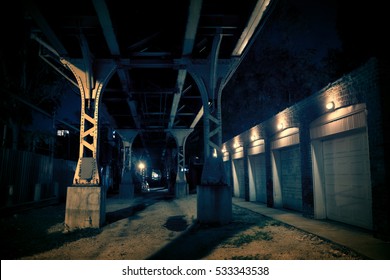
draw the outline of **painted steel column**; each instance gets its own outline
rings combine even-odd
[[[171,129],[167,130],[172,134],[176,141],[178,149],[178,156],[177,173],[175,187],[175,197],[181,197],[185,196],[189,194],[188,186],[185,175],[185,143],[188,136],[192,133],[194,129]]]
[[[95,63],[94,75],[93,76],[89,66],[84,63],[84,60],[77,59],[73,59],[68,61],[62,61],[73,73],[79,85],[81,100],[80,138],[79,157],[73,181],[73,185],[100,185],[100,179],[98,165],[98,148],[99,126],[99,114],[100,98],[104,88],[110,78],[116,70],[116,65],[111,61],[103,61]]]
[[[109,80],[116,70],[116,64],[110,60],[102,60],[93,62],[87,54],[87,50],[83,50],[84,59],[71,59],[69,60],[61,59],[61,62],[70,69],[76,78],[80,90],[81,102],[80,137],[79,157],[73,181],[73,185],[67,188],[66,208],[65,217],[65,229],[70,230],[81,228],[98,228],[105,224],[106,206],[106,191],[102,186],[100,179],[98,164],[99,111],[100,103],[102,93]]]
[[[212,46],[211,56],[201,64],[193,62],[189,63],[188,69],[197,85],[201,95],[203,104],[204,146],[204,157],[205,161],[216,151],[219,157],[221,156],[222,133],[221,112],[221,95],[225,80],[231,68],[236,62],[235,60],[221,61],[218,59],[219,49],[222,38],[222,34],[216,34]]]
[[[218,136],[221,135],[221,120],[219,112],[220,112],[220,102],[221,88],[217,85],[218,73],[217,71],[219,50],[222,39],[222,34],[216,34],[213,41],[210,60],[210,72],[209,85],[208,89],[209,89],[208,95],[209,99],[206,107],[211,109],[208,115],[209,128],[208,126],[209,131],[207,132],[208,136],[208,145],[209,147],[208,156],[210,156],[211,149],[219,153],[219,156],[221,156],[220,152],[222,141]],[[212,141],[212,139],[215,134],[217,135],[217,141]],[[212,126],[212,122],[214,122],[214,130]],[[211,104],[208,103],[211,102]]]
[[[220,45],[222,40],[222,34],[216,34],[213,41],[211,55],[208,61],[208,69],[202,78],[203,86],[198,82],[199,89],[202,96],[204,111],[204,156],[205,162],[202,177],[202,181],[207,184],[226,184],[226,177],[223,166],[221,149],[222,141],[221,103],[221,97],[223,85],[222,80],[224,79],[226,72],[226,68],[222,67],[220,70],[219,67],[218,58]],[[199,81],[196,77],[194,80]]]
[[[133,172],[131,162],[132,164],[132,155],[131,150],[133,142],[138,133],[138,130],[130,129],[120,129],[115,131],[120,135],[123,145],[123,164],[121,176],[121,182],[119,188],[119,198],[133,198],[134,194],[134,187],[132,179]]]
[[[201,183],[197,188],[197,218],[200,223],[213,224],[225,224],[230,222],[232,218],[232,200],[231,187],[227,185],[226,174],[222,157],[221,118],[221,113],[220,108],[222,91],[225,79],[231,64],[226,67],[219,68],[220,64],[218,59],[219,49],[222,38],[222,34],[216,34],[212,47],[211,56],[203,67],[203,69],[190,69],[195,71],[191,73],[201,93],[203,104],[204,138],[204,165],[201,179]]]

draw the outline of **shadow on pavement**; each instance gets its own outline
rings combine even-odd
[[[232,222],[225,225],[202,225],[196,221],[191,225],[188,228],[183,234],[155,253],[146,259],[151,260],[198,260],[203,258],[210,254],[217,246],[221,245],[232,237],[254,225],[265,225],[269,219],[263,216],[260,220],[254,221],[249,221],[245,219],[245,213],[237,207],[234,207]]]
[[[147,207],[143,204],[139,204],[137,205],[131,206],[120,209],[115,211],[109,212],[106,213],[106,219],[105,226],[126,218],[128,218],[132,216],[137,212],[144,210]]]
[[[165,192],[154,192],[152,191],[147,193],[143,193],[136,195],[134,199],[132,199],[132,204],[129,199],[129,203],[123,204],[123,200],[117,199],[112,197],[107,199],[107,204],[110,204],[116,206],[114,211],[106,211],[106,221],[105,225],[111,224],[117,221],[128,218],[132,216],[136,213],[140,211],[144,210],[148,207],[162,200],[167,200],[174,199]],[[115,201],[118,200],[118,202]]]
[[[59,204],[51,206],[37,209],[32,209],[24,212],[1,218],[0,227],[0,233],[1,259],[6,259],[10,260],[23,258],[49,250],[61,247],[63,244],[87,237],[91,237],[100,233],[102,229],[81,229],[68,232],[64,232],[65,204]]]
[[[186,230],[189,225],[184,217],[186,216],[184,215],[178,215],[176,216],[172,216],[168,218],[166,222],[163,226],[169,230],[172,231],[181,232]]]
[[[166,200],[170,198],[164,193],[159,194],[151,193],[138,198],[137,203],[133,205],[120,205],[113,211],[106,213],[106,222],[104,226],[100,228],[89,228],[66,231],[64,222],[65,218],[65,204],[62,203],[45,207],[32,209],[11,215],[1,217],[0,222],[0,242],[1,250],[0,257],[4,260],[10,260],[21,259],[60,247],[67,243],[73,242],[83,238],[88,238],[93,237],[101,233],[106,226],[122,219],[130,218],[137,219],[137,213],[162,199]]]

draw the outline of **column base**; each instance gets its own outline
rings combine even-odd
[[[106,194],[103,187],[97,186],[69,186],[67,189],[66,205],[65,220],[65,225],[66,229],[70,230],[82,228],[100,228],[105,223],[106,207]]]
[[[122,180],[120,185],[119,186],[119,198],[124,199],[130,199],[134,198],[134,186],[131,172],[125,172],[122,177]]]
[[[189,192],[188,189],[188,185],[186,181],[177,181],[175,184],[175,197],[177,198],[184,197],[188,196]]]
[[[132,183],[124,183],[119,185],[119,198],[124,199],[130,199],[134,198],[134,184]]]
[[[221,225],[230,223],[232,219],[232,195],[230,186],[226,185],[197,185],[197,219],[199,223],[204,224],[212,224]]]

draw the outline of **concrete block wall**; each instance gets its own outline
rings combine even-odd
[[[387,174],[389,153],[389,143],[384,134],[389,125],[385,121],[389,116],[388,111],[390,87],[389,69],[385,67],[376,59],[372,58],[359,68],[346,75],[298,103],[280,112],[271,118],[260,123],[248,130],[223,143],[222,148],[225,152],[224,161],[231,161],[230,155],[234,154],[235,148],[239,146],[243,147],[245,156],[247,156],[245,152],[250,147],[255,139],[263,139],[265,144],[267,201],[267,207],[273,207],[273,183],[271,161],[271,141],[279,133],[278,124],[283,123],[284,129],[293,128],[299,128],[299,142],[301,157],[301,177],[303,205],[302,215],[310,218],[314,217],[313,181],[311,141],[310,134],[310,123],[329,112],[324,105],[331,100],[337,109],[360,104],[365,104],[367,116],[367,126],[369,146],[372,195],[373,225],[373,235],[386,240],[390,240],[390,200]],[[245,186],[245,191],[249,190],[249,186]],[[249,194],[244,196],[248,200]],[[244,184],[248,184],[247,178]]]

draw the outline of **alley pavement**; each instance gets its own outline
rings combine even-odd
[[[318,236],[322,238],[351,249],[360,254],[365,256],[370,259],[375,260],[390,260],[390,243],[374,237],[372,232],[352,226],[341,223],[328,220],[318,220],[305,217],[300,213],[283,209],[268,208],[264,203],[249,202],[243,199],[233,197],[231,202],[235,205],[252,211],[289,225],[301,230]],[[148,199],[152,201],[159,191],[165,192],[166,190],[160,189],[156,189],[148,196],[134,199],[132,202],[133,206],[139,203],[146,204]],[[110,204],[109,199],[107,206],[110,210],[114,210]],[[195,200],[197,195],[192,195]]]
[[[339,223],[326,220],[317,220],[303,217],[300,213],[267,207],[265,204],[259,203],[249,202],[239,198],[233,198],[233,204],[250,210],[297,228],[306,232],[314,234],[322,238],[343,246],[347,247],[373,260],[390,260],[390,242],[386,242],[373,236],[372,232],[366,231],[365,230]]]

